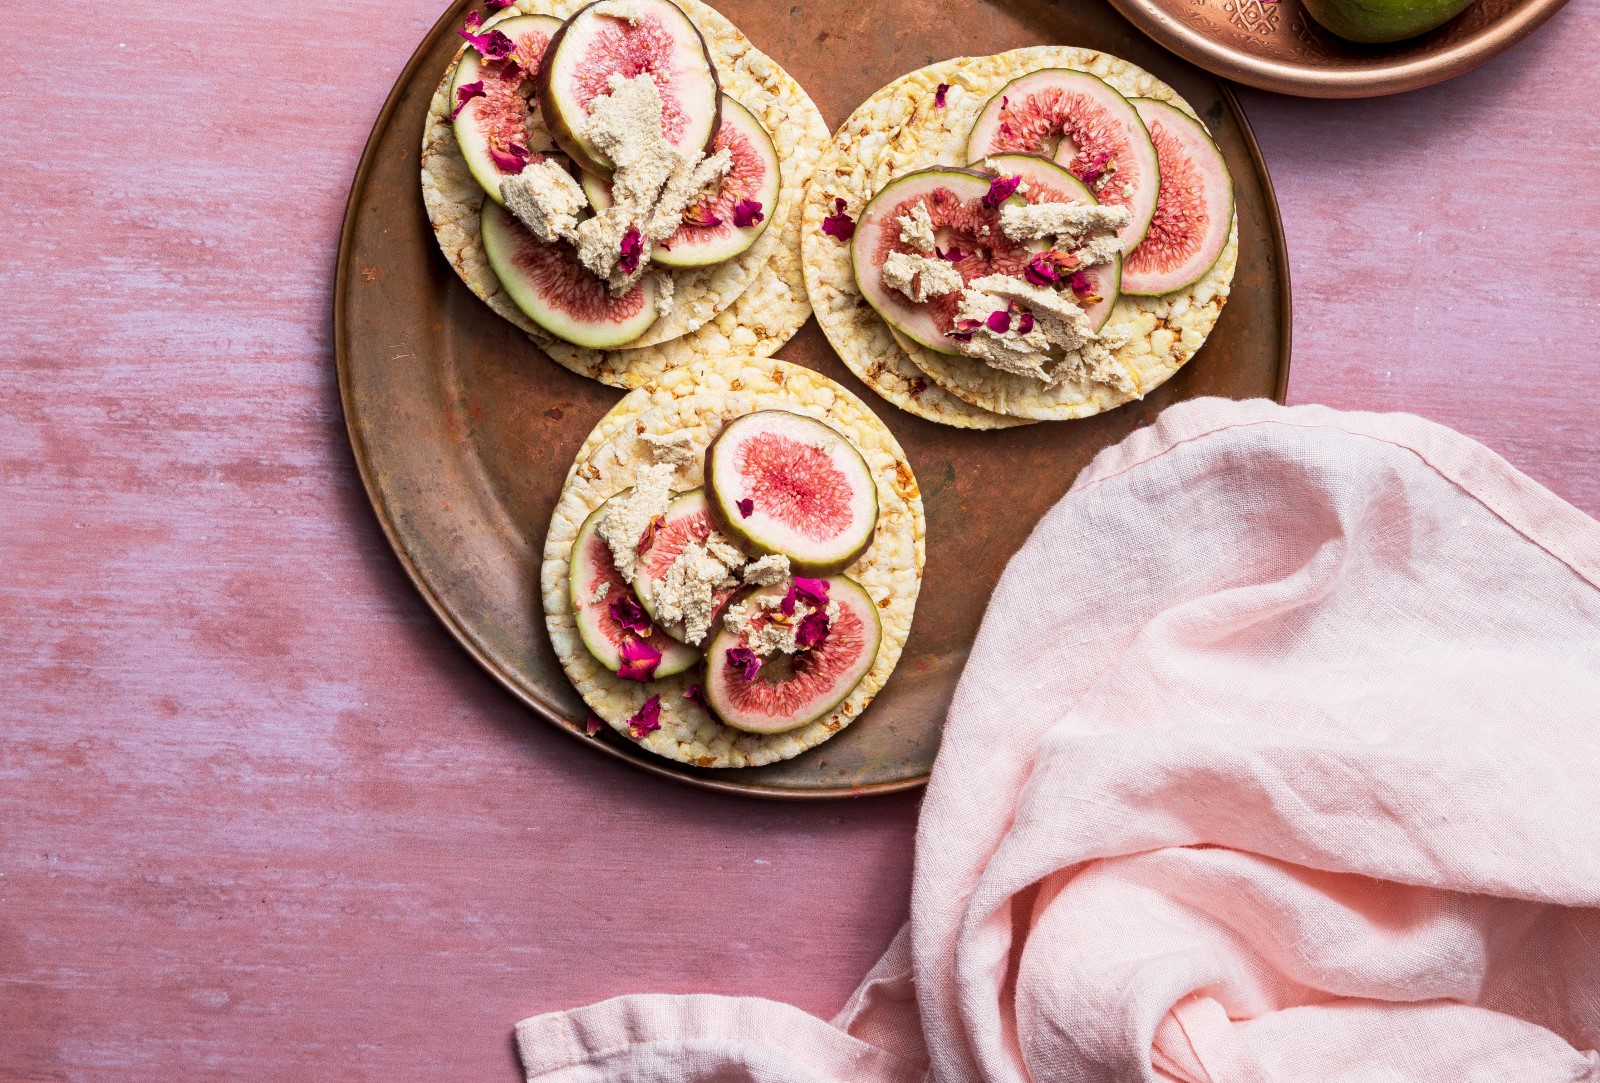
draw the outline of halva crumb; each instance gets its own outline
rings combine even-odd
[[[941,296],[962,288],[963,278],[954,266],[945,260],[896,251],[890,253],[880,271],[885,285],[900,292],[915,303],[923,303],[931,298]]]
[[[692,645],[702,642],[709,630],[717,591],[738,586],[733,572],[746,562],[744,554],[719,533],[712,531],[703,542],[689,542],[653,588],[652,599],[659,619],[666,624],[683,623],[683,640]]]
[[[632,583],[637,571],[638,545],[651,523],[664,514],[672,496],[670,486],[677,468],[669,463],[654,463],[638,467],[635,476],[635,484],[627,496],[613,499],[597,528],[598,533],[611,549],[614,563],[625,582]]]
[[[551,158],[527,166],[518,174],[501,178],[500,191],[506,208],[541,241],[575,240],[579,214],[589,206],[588,201],[580,185]]]
[[[899,238],[902,243],[910,245],[924,253],[931,253],[935,251],[936,243],[936,234],[927,207],[921,203],[917,203],[908,214],[900,216],[896,221],[900,228]]]

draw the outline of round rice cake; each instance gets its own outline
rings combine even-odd
[[[631,393],[599,423],[574,464],[558,500],[545,543],[541,587],[547,627],[556,654],[571,681],[594,713],[624,737],[659,755],[701,767],[753,767],[793,757],[838,733],[864,710],[892,673],[910,630],[925,557],[925,519],[915,477],[899,443],[865,403],[837,383],[809,369],[774,359],[721,357],[672,370],[654,384]],[[834,711],[805,727],[774,735],[751,734],[725,725],[683,697],[689,686],[703,679],[702,668],[644,684],[622,680],[595,660],[577,632],[570,599],[569,576],[573,542],[585,519],[610,497],[633,484],[635,468],[653,460],[639,433],[691,433],[696,459],[681,469],[673,487],[680,492],[703,485],[703,451],[728,420],[763,409],[781,409],[817,418],[844,435],[864,456],[878,487],[879,519],[872,546],[844,574],[858,581],[878,605],[883,634],[877,655],[865,677]],[[651,695],[661,695],[660,728],[638,740],[631,735],[628,723]]]
[[[807,287],[820,325],[842,359],[865,382],[901,408],[942,423],[975,427],[971,415],[949,405],[952,399],[967,410],[1029,420],[1058,420],[1089,416],[1148,393],[1170,378],[1199,348],[1215,324],[1228,295],[1237,261],[1237,216],[1229,240],[1215,266],[1194,286],[1159,298],[1121,296],[1105,330],[1128,332],[1130,341],[1115,354],[1130,373],[1135,390],[1126,391],[1087,381],[1067,381],[1053,388],[1026,377],[996,370],[975,359],[936,353],[895,334],[863,298],[857,286],[848,245],[822,233],[821,223],[841,197],[853,219],[888,181],[909,172],[938,165],[965,166],[969,130],[986,103],[1010,81],[1043,68],[1068,67],[1098,76],[1127,97],[1143,96],[1168,102],[1198,118],[1192,107],[1168,85],[1137,66],[1104,53],[1062,46],[1037,46],[984,57],[959,58],[930,65],[899,78],[868,98],[842,127],[819,161],[805,204],[802,241]],[[921,376],[945,395],[911,394]],[[940,84],[949,86],[943,109],[934,104]]]
[[[704,354],[730,352],[767,357],[791,337],[811,314],[800,263],[801,196],[829,135],[825,120],[801,86],[718,12],[698,0],[675,0],[700,30],[718,70],[723,91],[750,110],[771,136],[779,157],[782,189],[769,226],[746,252],[712,267],[668,271],[674,282],[674,307],[640,338],[618,349],[598,350],[572,345],[543,331],[512,302],[489,265],[479,233],[484,192],[470,172],[454,137],[450,88],[456,66],[468,46],[462,46],[432,98],[424,128],[420,170],[425,206],[444,256],[466,285],[495,312],[520,328],[551,357],[569,370],[617,387],[638,387],[665,371]],[[542,14],[566,19],[589,0],[518,0],[484,24],[519,15]]]

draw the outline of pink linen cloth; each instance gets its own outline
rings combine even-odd
[[[998,586],[955,697],[920,820],[909,924],[833,1022],[758,998],[639,995],[526,1020],[516,1030],[528,1080],[543,1083],[1110,1081],[1600,1081],[1600,666],[1600,526],[1465,437],[1417,418],[1201,399],[1176,407],[1094,460],[1014,558]]]

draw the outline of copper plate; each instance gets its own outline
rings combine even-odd
[[[777,6],[755,0],[724,0],[723,11],[802,82],[835,125],[881,84],[937,58],[1053,42],[1090,46],[1125,56],[1169,81],[1204,114],[1234,171],[1242,249],[1231,299],[1208,345],[1174,378],[1146,400],[1085,421],[1043,424],[997,433],[966,432],[927,423],[898,411],[859,384],[835,357],[813,321],[780,354],[841,381],[876,408],[906,448],[924,491],[928,525],[927,570],[913,630],[900,666],[870,709],[839,737],[791,761],[758,769],[707,771],[656,758],[607,733],[595,740],[582,736],[585,706],[565,679],[546,638],[538,591],[541,544],[567,467],[586,434],[621,394],[556,366],[462,287],[438,251],[421,203],[417,158],[427,102],[447,66],[467,4],[456,3],[410,60],[378,118],[354,181],[343,228],[336,285],[335,336],[342,400],[356,460],[382,528],[427,603],[472,656],[536,714],[602,752],[654,773],[711,789],[775,797],[816,798],[902,790],[925,782],[938,744],[941,723],[991,590],[1008,559],[1092,455],[1179,400],[1201,395],[1283,397],[1291,343],[1288,266],[1274,194],[1255,141],[1230,92],[1218,81],[1159,50],[1098,0],[1058,7],[1040,3],[925,7],[919,0],[814,0]]]
[[[1563,0],[1477,0],[1457,17],[1428,34],[1392,45],[1358,45],[1336,38],[1311,19],[1300,0],[1110,0],[1127,18],[1163,45],[1196,64],[1226,78],[1271,91],[1318,98],[1354,98],[1387,95],[1420,88],[1452,78],[1484,62],[1526,37],[1567,2]]]

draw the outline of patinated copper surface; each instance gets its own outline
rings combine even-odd
[[[1188,60],[1226,78],[1280,93],[1326,98],[1372,97],[1412,90],[1449,79],[1481,64],[1527,36],[1565,4],[1567,0],[1476,0],[1458,16],[1435,30],[1407,41],[1385,45],[1359,45],[1334,37],[1311,18],[1300,0],[1110,0],[1123,14],[1157,41]]]
[[[1210,341],[1181,372],[1147,399],[1091,419],[988,433],[960,431],[907,416],[862,387],[835,357],[813,321],[779,355],[837,378],[875,407],[903,443],[922,486],[928,521],[927,568],[915,624],[899,668],[871,708],[839,737],[792,761],[764,768],[716,772],[690,768],[643,753],[608,731],[595,740],[582,735],[586,708],[565,679],[546,638],[538,591],[541,546],[564,473],[581,442],[621,392],[569,374],[468,293],[438,252],[421,202],[417,154],[427,104],[457,44],[452,32],[470,7],[458,2],[434,28],[407,66],[378,119],[353,184],[339,252],[335,328],[341,391],[353,449],[379,520],[411,578],[438,616],[475,659],[536,713],[604,753],[697,786],[765,796],[804,798],[886,792],[922,784],[936,752],[942,720],[992,588],[1011,554],[1094,454],[1181,399],[1204,395],[1284,397],[1290,346],[1289,271],[1275,198],[1249,126],[1225,85],[1156,47],[1101,2],[925,5],[913,0],[864,5],[848,0],[772,5],[753,0],[725,0],[721,9],[804,84],[833,126],[870,93],[899,74],[937,59],[1043,43],[1082,45],[1123,55],[1167,80],[1196,106],[1216,135],[1235,178],[1242,248],[1232,296]]]

